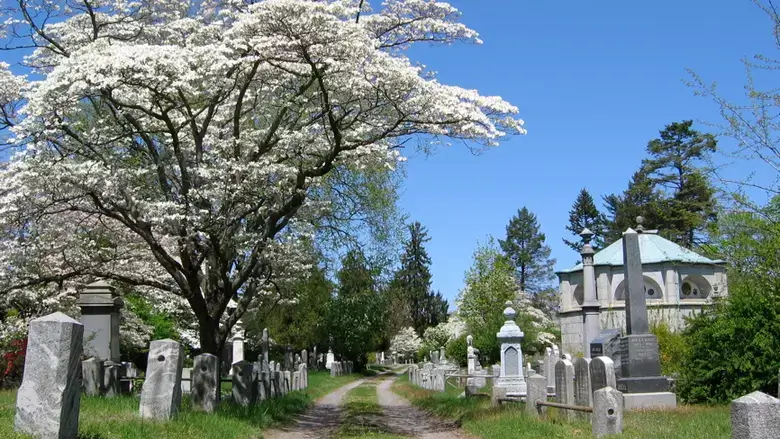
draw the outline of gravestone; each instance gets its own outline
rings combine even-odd
[[[547,378],[548,382],[548,392],[553,393],[555,389],[554,366],[552,348],[550,347],[545,348],[545,353],[543,367],[543,375]]]
[[[263,369],[266,372],[263,378],[266,391],[266,394],[270,399],[271,395],[271,372],[269,360],[269,333],[267,328],[264,328],[262,336],[261,348],[262,354],[262,358],[261,358]]]
[[[591,358],[595,358],[601,356],[605,356],[611,358],[615,366],[615,371],[617,379],[621,377],[620,370],[620,339],[622,334],[620,329],[605,329],[590,343],[590,350]]]
[[[191,394],[191,399],[194,409],[201,410],[210,413],[215,411],[219,403],[221,395],[221,378],[219,369],[220,363],[219,358],[211,354],[202,354],[195,357],[192,371]]]
[[[527,386],[526,409],[526,413],[527,413],[533,416],[538,416],[543,415],[546,411],[546,407],[542,406],[537,409],[535,402],[538,401],[547,402],[547,387],[548,389],[547,378],[541,375],[536,374],[529,377]]]
[[[592,420],[592,434],[597,438],[603,437],[609,435],[613,435],[622,433],[623,413],[624,409],[623,404],[623,394],[612,387],[605,387],[594,392],[594,400]]]
[[[556,386],[556,402],[563,404],[572,405],[575,403],[574,387],[574,365],[568,360],[559,360],[555,366]],[[564,415],[569,421],[573,420],[576,416],[575,412],[571,410],[564,410]]]
[[[254,364],[244,361],[233,364],[232,379],[232,391],[233,401],[237,404],[243,406],[248,406],[254,404],[257,400],[258,393],[256,380],[254,374]]]
[[[113,397],[121,395],[121,382],[120,380],[123,375],[124,370],[122,365],[108,361],[104,364],[103,387],[103,393],[105,397]]]
[[[83,343],[85,355],[118,363],[120,359],[120,309],[125,305],[113,286],[103,281],[99,281],[88,285],[80,292],[76,303],[81,309],[81,322],[84,326],[84,339]]]
[[[592,391],[590,381],[590,365],[592,360],[587,358],[579,358],[574,363],[575,387],[575,405],[592,407]],[[582,412],[578,412],[577,416],[582,419],[586,419],[590,418],[589,414]]]
[[[440,362],[439,352],[437,351],[432,351],[431,354],[431,360],[434,364],[438,365]]]
[[[657,338],[649,330],[638,232],[629,228],[622,236],[624,269],[626,288],[626,335],[620,339],[621,365],[621,378],[617,380],[617,390],[624,392],[624,405],[625,409],[657,407],[676,407],[676,397],[670,391],[670,382],[668,378],[661,376],[660,361]]]
[[[732,439],[777,439],[780,435],[780,400],[762,392],[756,391],[732,401],[731,410]]]
[[[307,366],[308,368],[309,366],[309,359],[307,349],[306,351],[305,349],[301,351],[301,362]]]
[[[590,365],[590,377],[591,391],[593,392],[605,387],[615,387],[616,380],[614,370],[614,364],[610,358],[604,356],[592,358]]]
[[[102,382],[104,374],[103,361],[97,358],[93,357],[86,360],[82,361],[82,382],[86,394],[90,396],[98,396],[102,394]]]
[[[333,354],[332,349],[329,349],[326,356],[326,361],[325,368],[330,370],[331,368],[332,363],[334,363],[335,359],[334,352]],[[331,375],[334,376],[336,375]]]
[[[524,334],[515,322],[516,313],[512,306],[512,302],[507,300],[503,314],[506,320],[497,334],[497,339],[500,345],[501,364],[499,376],[494,382],[494,387],[506,388],[506,396],[518,396],[525,395],[527,389],[525,380],[521,369],[523,364],[522,355],[521,344]]]
[[[184,354],[182,346],[178,342],[168,339],[151,341],[150,345],[147,364],[146,375],[140,398],[140,406],[139,410],[141,418],[169,420],[180,410],[182,396],[181,385],[183,358]]]
[[[17,393],[14,426],[15,431],[43,439],[76,438],[78,433],[81,387],[81,357],[83,352],[84,328],[82,324],[62,313],[57,312],[52,314],[32,320],[29,325],[28,340],[22,383]]]

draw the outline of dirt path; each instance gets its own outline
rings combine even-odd
[[[454,422],[440,419],[432,416],[412,406],[409,401],[391,391],[390,388],[395,379],[386,379],[377,386],[378,401],[383,410],[382,421],[386,431],[401,435],[411,436],[422,439],[468,439],[472,438],[457,427]]]
[[[363,383],[366,380],[359,380],[348,384],[334,391],[317,401],[312,408],[298,418],[295,423],[282,429],[267,430],[263,432],[264,439],[315,439],[326,438],[335,433],[339,425],[341,400],[347,392]]]

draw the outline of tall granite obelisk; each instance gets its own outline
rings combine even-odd
[[[649,329],[640,248],[639,237],[642,229],[640,224],[638,232],[630,228],[623,234],[622,242],[626,292],[626,335],[620,338],[621,366],[622,377],[617,380],[617,389],[624,393],[624,405],[626,409],[657,407],[676,407],[676,396],[670,392],[670,379],[661,375],[661,370],[657,337],[649,333]],[[641,218],[637,219],[641,224]]]

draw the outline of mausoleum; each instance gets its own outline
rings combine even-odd
[[[651,324],[664,320],[674,331],[682,329],[685,317],[693,314],[712,303],[713,297],[727,295],[726,261],[710,259],[678,245],[658,235],[657,230],[644,230],[638,217],[639,224],[636,229],[639,234],[639,238],[644,285],[647,302],[648,316]],[[600,330],[625,328],[625,290],[622,241],[618,240],[593,255],[597,301],[599,305]],[[556,273],[560,283],[560,320],[562,336],[562,347],[565,352],[578,353],[583,351],[583,330],[584,314],[582,308],[584,299],[583,266],[581,262],[573,267]]]

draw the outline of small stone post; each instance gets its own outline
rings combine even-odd
[[[100,396],[102,393],[102,389],[104,372],[103,361],[94,357],[89,358],[89,359],[82,361],[82,380],[85,393],[89,396]]]
[[[611,387],[605,387],[594,392],[594,402],[592,418],[592,435],[598,438],[609,435],[618,434],[622,433],[623,409],[623,397],[622,393]]]
[[[547,402],[547,378],[539,374],[535,374],[529,377],[528,382],[526,401],[526,413],[534,417],[542,416],[546,411],[546,407],[542,406],[537,409],[535,402],[538,401]]]
[[[32,320],[29,325],[28,340],[22,383],[17,393],[14,427],[15,431],[43,439],[76,438],[78,433],[81,387],[81,358],[83,351],[84,327],[80,323],[60,312]]]
[[[206,353],[195,357],[192,371],[191,392],[191,399],[194,409],[201,410],[210,413],[215,411],[220,401],[221,393],[220,358],[214,355]]]
[[[780,425],[780,400],[759,391],[755,391],[732,401],[731,412],[732,438],[737,439],[775,439],[779,437]]]
[[[145,381],[141,393],[139,410],[141,418],[145,418],[166,420],[172,418],[180,409],[182,396],[181,387],[182,370],[184,353],[181,345],[176,341],[169,339],[151,341],[149,350]]]
[[[580,253],[582,258],[583,270],[583,287],[584,299],[581,307],[584,315],[583,326],[583,343],[582,350],[585,358],[591,358],[590,349],[590,342],[600,334],[600,305],[597,299],[594,260],[595,251],[589,242],[595,234],[586,228],[580,233],[584,244]]]

